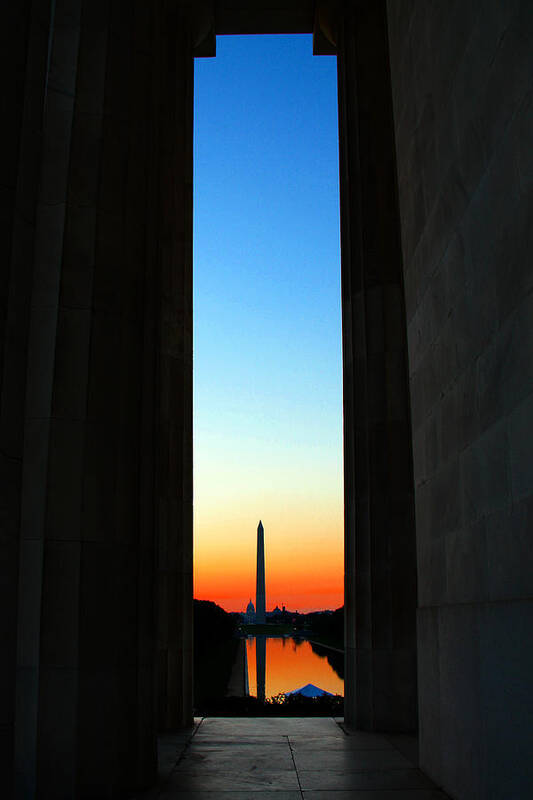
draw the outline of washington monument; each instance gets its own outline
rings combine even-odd
[[[256,585],[256,624],[265,624],[265,571],[264,548],[264,528],[260,519],[257,531],[257,562]]]

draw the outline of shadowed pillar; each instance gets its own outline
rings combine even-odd
[[[415,731],[416,725],[416,557],[405,317],[385,3],[381,0],[366,0],[356,3],[341,3],[337,31],[341,221],[344,406],[346,677],[345,715],[348,721],[366,730]]]
[[[0,15],[2,74],[2,138],[0,218],[0,643],[0,781],[6,797],[12,797],[16,682],[19,560],[22,478],[25,425],[24,403],[27,365],[26,354],[28,341],[36,215],[36,203],[40,173],[39,164],[42,141],[49,12],[43,3],[38,15],[31,0],[21,0],[15,4],[1,4]],[[28,59],[30,41],[33,45],[32,57]]]
[[[260,520],[257,531],[257,560],[256,583],[256,624],[265,624],[265,569],[264,546],[264,528]]]
[[[192,630],[193,612],[193,473],[192,466],[193,335],[192,314],[193,161],[194,57],[215,55],[214,17],[213,4],[210,0],[158,0],[155,4],[155,46],[152,91],[154,114],[153,184],[151,229],[155,270],[154,335],[156,355],[155,366],[155,509],[158,547],[157,610],[157,713],[160,730],[173,730],[193,724]]]
[[[26,273],[28,328],[26,350],[24,420],[18,601],[15,769],[15,797],[109,797],[127,794],[149,784],[155,777],[154,656],[155,652],[153,468],[154,404],[150,388],[155,360],[153,335],[153,261],[146,258],[151,210],[148,188],[152,148],[151,130],[152,10],[141,4],[123,6],[119,15],[112,4],[75,0],[67,4],[51,3],[47,19],[42,4],[34,5],[30,25],[46,31],[42,84],[27,82],[28,101],[41,88],[42,141],[34,202],[29,212],[34,225],[32,259]],[[25,118],[23,138],[32,130],[33,118]]]
[[[193,43],[189,10],[173,0],[161,0],[157,3],[156,30],[157,50],[152,88],[156,110],[155,129],[157,138],[154,153],[156,184],[154,195],[155,259],[157,295],[156,361],[157,387],[155,426],[157,432],[155,473],[156,491],[156,517],[158,530],[158,716],[160,729],[171,730],[192,723],[192,206],[193,78],[194,74]]]
[[[33,4],[27,20],[34,48],[28,64],[21,132],[20,207],[26,228],[16,224],[13,241],[24,258],[24,270],[14,261],[9,283],[9,355],[15,344],[20,362],[18,379],[3,390],[0,414],[2,448],[12,455],[20,483],[20,525],[15,702],[15,797],[128,797],[156,779],[156,693],[164,726],[179,727],[192,717],[191,633],[192,621],[192,300],[192,48],[188,12],[172,0],[121,5],[75,0],[69,3]],[[155,679],[159,617],[159,685]]]

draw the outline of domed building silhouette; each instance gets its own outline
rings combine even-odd
[[[253,603],[250,599],[245,612],[244,616],[247,623],[255,623],[256,619],[256,615],[255,608]]]

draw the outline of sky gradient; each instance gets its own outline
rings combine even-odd
[[[300,611],[337,607],[343,604],[342,390],[336,60],[331,57],[312,57],[312,36],[217,37],[217,58],[195,60],[194,212],[194,562],[195,598],[213,600],[227,610],[244,610],[250,596],[255,603],[256,527],[261,518],[265,528],[266,593],[267,611],[277,605]]]

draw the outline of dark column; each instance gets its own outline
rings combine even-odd
[[[154,168],[158,179],[154,198],[156,242],[157,318],[157,384],[156,517],[158,532],[158,712],[160,729],[169,730],[192,723],[192,253],[193,83],[194,69],[191,12],[173,0],[161,0],[157,3],[156,60],[152,92],[156,105],[156,142]]]
[[[411,441],[407,376],[406,335],[387,36],[384,2],[345,3],[339,17],[337,50],[338,58],[344,390],[346,678],[346,721],[366,730],[410,731],[416,729],[416,653],[415,636],[416,576]]]
[[[129,794],[150,783],[155,775],[154,663],[155,659],[153,450],[154,430],[154,354],[151,288],[154,284],[153,261],[147,258],[151,207],[147,181],[151,170],[151,102],[152,40],[151,9],[141,2],[124,6],[81,0],[67,4],[51,4],[45,29],[44,90],[41,100],[42,140],[34,212],[35,234],[26,273],[30,281],[26,347],[17,351],[26,377],[25,399],[20,399],[24,425],[19,558],[15,743],[16,797],[108,797]],[[33,132],[34,118],[24,118],[24,139]],[[37,56],[35,39],[28,49],[28,70]],[[27,164],[20,164],[19,181],[25,179]]]
[[[50,10],[45,3],[37,5],[26,0],[13,4],[1,4],[0,27],[2,145],[0,156],[0,502],[0,780],[5,797],[12,797],[17,645],[19,553],[20,547],[20,513],[24,440],[24,406],[26,379],[26,357],[32,284],[36,205],[40,166]],[[27,59],[31,41],[32,59]]]

